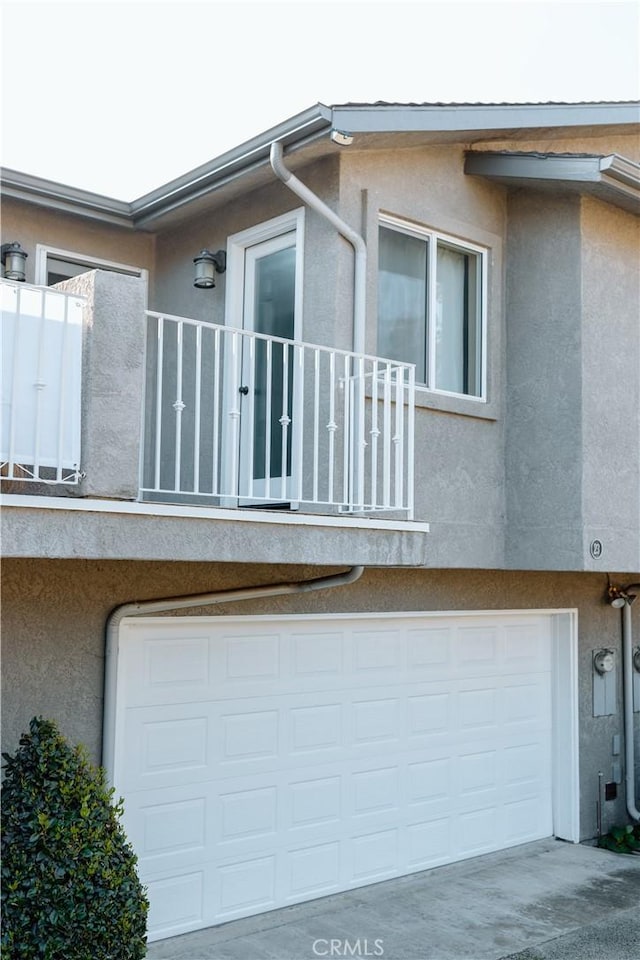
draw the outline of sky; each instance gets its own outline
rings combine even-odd
[[[3,166],[122,200],[133,200],[315,104],[358,102],[566,102],[640,99],[640,0],[557,0],[548,3],[525,0],[420,0],[385,2],[362,0],[229,0],[107,0],[0,0],[2,47],[0,155]]]

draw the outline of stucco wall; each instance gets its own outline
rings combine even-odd
[[[631,569],[640,566],[640,219],[601,202],[586,197],[581,208],[582,281],[583,505],[586,547],[595,538],[599,539],[610,564]]]
[[[640,247],[637,217],[595,199],[514,188],[509,195],[506,327],[507,351],[507,522],[506,561],[512,567],[548,569],[635,569],[640,561],[640,346]],[[602,545],[595,557],[590,550],[594,540]]]
[[[228,237],[305,206],[274,174],[272,184],[233,201],[213,214],[202,215],[164,232],[157,240],[156,270],[157,279],[151,304],[152,309],[214,323],[225,323],[225,299],[233,279],[230,270],[215,277],[216,286],[212,289],[198,289],[193,286],[194,268],[193,259],[203,247],[211,250],[226,249]],[[352,249],[320,215],[305,209],[303,337],[309,342],[326,344],[351,349],[352,283]],[[300,176],[308,186],[334,208],[338,206],[338,158],[332,158],[300,171]]]
[[[105,620],[112,608],[127,601],[302,579],[327,574],[327,568],[208,564],[6,560],[3,565],[3,724],[3,750],[14,751],[19,736],[34,714],[54,717],[72,740],[86,743],[96,761],[100,755]],[[199,610],[202,615],[392,611],[579,608],[581,830],[584,838],[595,835],[599,770],[608,781],[612,770],[612,737],[623,732],[621,716],[592,717],[592,651],[608,645],[620,655],[620,613],[603,602],[607,578],[600,573],[560,574],[487,571],[370,570],[355,584],[335,590]],[[618,800],[605,803],[604,826],[626,819],[621,787]],[[640,636],[640,603],[633,610],[634,636]],[[629,579],[612,574],[615,583],[624,584]],[[621,677],[618,669],[619,705]]]
[[[582,420],[580,198],[551,196],[533,191],[515,190],[509,196],[509,224],[507,240],[507,302],[506,306],[507,382],[506,474],[507,478],[507,562],[512,566],[570,569],[582,559],[582,507],[581,496]]]
[[[82,256],[95,257],[153,271],[155,236],[151,233],[138,231],[90,220],[51,210],[10,198],[2,198],[2,243],[18,240],[28,255],[26,266],[26,282],[35,283],[36,244],[40,244],[72,252]]]
[[[490,251],[489,272],[488,367],[488,403],[443,398],[420,391],[416,424],[416,518],[431,522],[429,565],[496,567],[503,563],[504,482],[502,288],[502,251],[506,206],[504,190],[463,174],[464,148],[456,146],[396,151],[348,152],[301,169],[296,175],[355,230],[366,236],[368,257],[366,350],[376,355],[377,229],[379,211],[386,211],[488,247]],[[225,299],[233,279],[229,271],[217,277],[213,291],[193,288],[193,257],[201,247],[224,248],[229,236],[301,206],[296,197],[274,177],[273,185],[254,192],[210,216],[201,217],[167,231],[157,242],[157,273],[153,309],[223,323]],[[320,214],[305,209],[303,337],[310,342],[352,348],[353,288],[353,249]]]
[[[598,201],[526,190],[513,191],[463,173],[464,145],[452,145],[362,152],[352,148],[298,170],[299,177],[366,239],[368,250],[367,303],[367,350],[376,354],[377,226],[381,210],[484,246],[490,251],[488,311],[488,391],[486,404],[418,391],[416,425],[416,519],[430,522],[429,566],[556,569],[632,569],[638,565],[639,537],[638,398],[638,239],[632,216]],[[37,241],[153,268],[155,252],[155,279],[149,304],[153,309],[223,323],[231,272],[217,276],[213,291],[193,288],[193,258],[202,247],[225,248],[228,236],[301,206],[300,201],[274,177],[273,183],[239,198],[213,213],[168,229],[156,238],[6,200],[3,211],[4,236],[17,238],[31,251]],[[305,210],[303,338],[349,349],[352,340],[353,250],[319,214]],[[586,150],[637,155],[637,137],[621,137],[613,141],[594,137],[571,141],[541,140],[490,145],[522,149]],[[597,537],[606,547],[599,562],[589,557],[589,543]]]
[[[505,512],[504,447],[503,241],[506,228],[506,201],[504,191],[481,180],[464,176],[464,148],[455,146],[368,152],[346,151],[341,158],[341,216],[357,229],[360,222],[368,246],[368,303],[367,350],[376,354],[378,227],[380,213],[386,213],[488,248],[487,402],[446,397],[423,390],[417,391],[416,435],[416,518],[430,521],[428,565],[496,567],[504,563],[504,518]]]

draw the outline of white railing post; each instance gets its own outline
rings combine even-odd
[[[292,475],[295,492],[292,496],[296,502],[303,502],[304,498],[303,488],[304,468],[304,442],[305,434],[304,427],[306,420],[304,405],[304,384],[305,376],[304,347],[298,344],[294,348],[294,385],[292,407]]]
[[[288,361],[290,344],[284,341],[282,351],[282,362],[283,366],[282,379],[282,414],[279,420],[282,428],[281,447],[281,481],[280,485],[281,489],[280,494],[282,500],[287,500],[287,453],[288,449],[289,427],[291,423],[291,419],[289,415],[289,400],[288,396],[289,382],[289,372]]]
[[[163,361],[164,339],[164,317],[157,317],[157,344],[156,367],[156,380],[155,441],[154,472],[154,489],[161,489],[161,477],[160,473],[161,467],[162,433],[162,407],[163,385]]]
[[[378,361],[376,358],[372,364],[372,373],[371,380],[372,386],[371,423],[370,434],[371,438],[370,451],[370,460],[371,468],[370,473],[371,503],[375,504],[377,500],[378,444],[378,438],[380,434],[378,427],[378,380],[379,376],[378,367]]]
[[[195,384],[194,427],[193,484],[195,493],[200,493],[200,436],[202,376],[202,326],[197,326],[196,331]]]
[[[415,474],[415,367],[412,365],[407,368],[408,384],[407,421],[407,496],[406,507],[408,520],[414,520]]]
[[[14,476],[15,452],[16,412],[18,397],[17,389],[18,381],[17,373],[20,354],[19,350],[21,337],[21,330],[20,317],[21,293],[19,287],[14,287],[16,300],[15,317],[13,324],[13,348],[12,365],[10,373],[11,377],[11,389],[9,413],[10,420],[9,425],[8,460],[9,476]],[[3,317],[3,324],[7,322]]]
[[[175,430],[174,453],[175,460],[174,469],[174,492],[180,492],[182,445],[182,413],[185,407],[182,395],[183,365],[183,340],[184,324],[180,322],[177,326],[177,369],[176,398],[173,404],[173,408],[175,412]]]

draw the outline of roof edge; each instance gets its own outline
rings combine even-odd
[[[464,174],[480,176],[508,185],[540,185],[554,182],[567,188],[590,193],[606,201],[634,213],[640,213],[640,164],[616,154],[605,156],[597,155],[537,153],[498,151],[468,151],[465,157]]]
[[[204,164],[144,195],[131,204],[135,224],[147,222],[151,219],[186,203],[212,188],[235,179],[245,171],[268,161],[271,143],[276,140],[287,146],[297,147],[326,134],[332,127],[332,109],[318,102],[312,107],[271,128]]]
[[[614,102],[566,104],[349,104],[329,106],[320,102],[185,174],[130,202],[121,201],[103,195],[9,169],[0,171],[3,195],[63,211],[129,228],[151,226],[156,219],[268,162],[271,142],[277,140],[290,149],[296,149],[329,133],[333,128],[353,133],[429,131],[457,131],[461,137],[479,130],[506,131],[511,129],[563,127],[636,125],[640,123],[640,102]],[[628,168],[629,161],[619,158],[606,169],[606,176],[622,190],[625,176],[627,188],[635,189],[635,176]]]
[[[132,215],[131,204],[100,194],[7,168],[0,168],[0,181],[2,196],[36,203],[49,208],[88,216],[106,222],[130,228],[134,227]]]
[[[333,106],[334,124],[350,133],[405,132],[422,130],[472,132],[478,130],[534,129],[538,128],[631,125],[640,123],[640,102],[633,101],[622,102],[510,104],[348,104]]]

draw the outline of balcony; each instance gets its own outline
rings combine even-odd
[[[80,419],[84,298],[48,289],[3,281],[0,287],[2,314],[2,409],[0,425],[0,475],[4,478],[27,482],[77,484],[80,479]]]
[[[4,553],[20,556],[70,556],[275,562],[421,564],[427,524],[413,522],[414,438],[414,373],[411,365],[145,310],[146,290],[139,279],[94,271],[50,289],[2,281],[3,393],[0,438]],[[251,527],[251,543],[242,540]]]
[[[400,512],[412,519],[413,499],[414,371],[411,365],[157,313],[148,313],[147,365],[141,495],[143,499],[223,505],[289,505],[311,511],[368,512]]]

